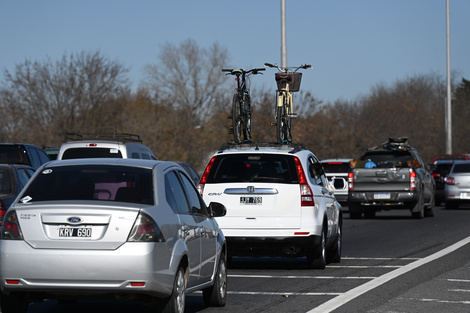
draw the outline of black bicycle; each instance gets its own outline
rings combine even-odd
[[[263,74],[259,72],[266,70],[263,68],[255,68],[247,71],[240,69],[222,69],[223,72],[228,72],[227,75],[235,75],[237,84],[233,98],[231,115],[229,117],[232,121],[232,127],[229,131],[233,133],[235,143],[239,143],[245,141],[251,141],[251,117],[252,111],[250,93],[246,85],[246,78],[250,75]]]
[[[312,68],[311,65],[306,64],[298,67],[280,67],[276,64],[265,63],[265,66],[276,68],[280,71],[274,75],[277,83],[277,89],[276,93],[277,97],[277,101],[275,113],[276,122],[271,124],[272,126],[276,126],[276,134],[278,142],[282,144],[289,143],[292,141],[291,126],[291,119],[296,117],[296,114],[293,109],[293,101],[291,92],[299,92],[302,73],[296,71],[300,69],[308,69]]]

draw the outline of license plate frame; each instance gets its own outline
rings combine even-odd
[[[59,227],[58,232],[59,239],[60,238],[91,238],[92,236],[92,228],[90,227]]]
[[[240,204],[243,205],[262,205],[262,197],[260,196],[240,196]]]
[[[374,193],[374,199],[379,200],[386,199],[384,200],[391,199],[391,197],[390,193]]]

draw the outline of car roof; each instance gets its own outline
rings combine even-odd
[[[289,144],[283,145],[272,143],[246,143],[244,144],[224,144],[214,155],[225,154],[253,153],[261,153],[284,154],[294,154],[302,152],[312,153],[301,144]]]
[[[353,159],[351,158],[335,158],[337,159],[332,158],[330,159],[323,159],[319,161],[322,163],[337,162],[348,163]]]
[[[139,159],[133,159],[111,158],[84,158],[82,159],[75,159],[59,160],[53,161],[46,163],[47,167],[62,166],[85,165],[117,165],[135,167],[152,168],[160,164],[164,164],[180,166],[175,163],[176,162],[166,161],[149,160]]]

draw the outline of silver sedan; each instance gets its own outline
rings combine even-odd
[[[202,290],[205,305],[224,306],[226,299],[226,249],[225,238],[213,217],[225,215],[225,206],[213,202],[207,207],[184,170],[177,163],[143,160],[121,159],[78,159],[51,162],[39,169],[7,212],[1,231],[0,250],[1,308],[3,313],[16,312],[26,312],[29,303],[41,299],[73,300],[94,297],[145,301],[163,312],[184,312],[186,292]]]
[[[445,180],[446,182],[444,189],[445,199],[445,203],[446,209],[456,209],[461,204],[465,203],[470,204],[470,161],[455,161],[450,171]]]

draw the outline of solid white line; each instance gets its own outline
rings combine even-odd
[[[363,268],[399,268],[403,266],[391,265],[378,265],[380,266],[358,265],[345,266],[337,265],[331,265],[327,267],[330,268],[358,268],[362,269]]]
[[[280,296],[337,296],[341,294],[342,293],[332,293],[324,292],[326,293],[316,292],[259,292],[237,291],[227,291],[228,294],[243,295],[264,295],[273,296],[271,295]]]
[[[359,257],[343,257],[340,259],[345,260],[343,259],[352,260],[380,260],[378,261],[387,260],[387,261],[394,260],[408,260],[412,261],[420,259],[418,258],[392,258],[394,257],[387,258],[381,257],[383,258],[377,258]]]
[[[462,289],[448,289],[448,291],[455,292],[470,292],[470,290]]]
[[[327,276],[283,276],[261,275],[238,275],[234,274],[236,275],[227,275],[228,277],[239,278],[272,278],[293,279],[363,279],[370,280],[378,277],[375,276],[369,276],[371,277],[364,276],[360,276],[356,277],[352,276],[347,277]]]
[[[470,301],[457,301],[445,300],[433,299],[429,299],[421,298],[423,299],[413,298],[408,298],[405,300],[414,300],[424,302],[432,302],[441,303],[458,304],[470,304]]]
[[[450,246],[431,255],[413,262],[409,264],[385,274],[359,286],[344,293],[332,299],[307,312],[309,313],[328,313],[340,307],[346,303],[367,292],[397,277],[437,259],[442,257],[462,247],[470,242],[470,237],[468,237]]]
[[[470,280],[462,279],[447,279],[448,281],[455,282],[463,282],[470,283]]]

